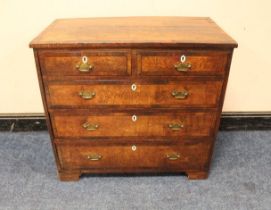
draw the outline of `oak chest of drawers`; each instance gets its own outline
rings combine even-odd
[[[233,50],[238,44],[226,34],[209,18],[167,17],[130,17],[128,18],[102,18],[68,19],[57,20],[30,43],[30,47],[34,48],[34,52],[40,87],[59,176],[61,181],[78,180],[81,174],[88,173],[110,173],[183,172],[187,174],[190,179],[200,179],[207,178],[215,140],[220,118]]]

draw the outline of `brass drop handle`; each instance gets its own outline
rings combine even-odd
[[[88,122],[84,122],[86,123],[82,124],[82,127],[88,131],[96,131],[99,127],[99,125],[97,124],[91,124]]]
[[[80,62],[76,65],[76,69],[77,69],[81,72],[89,72],[93,67],[90,63],[89,65],[88,58],[87,56],[83,56]]]
[[[177,123],[175,124],[168,124],[168,126],[171,130],[176,131],[182,130],[181,129],[185,126],[181,123]]]
[[[97,161],[102,159],[102,155],[98,154],[89,154],[91,155],[87,155],[87,159],[93,161]]]
[[[173,90],[171,94],[175,99],[182,100],[187,98],[189,94],[190,93],[186,90],[180,91]]]
[[[170,153],[172,154],[168,154],[166,155],[167,159],[172,160],[176,160],[180,158],[180,154],[176,153]]]
[[[94,98],[96,94],[95,92],[87,91],[80,91],[78,94],[80,97],[86,100],[89,100]]]
[[[187,72],[190,68],[191,70],[192,65],[189,63],[183,63],[179,62],[174,65],[174,66],[176,70],[176,71],[181,72]]]
[[[184,62],[186,61],[186,57],[187,56],[183,55],[180,57],[180,61],[175,64],[174,66],[176,70],[176,71],[181,72],[187,72],[190,68],[191,70],[192,65],[193,64],[189,63]]]

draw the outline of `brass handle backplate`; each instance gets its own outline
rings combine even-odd
[[[166,155],[167,159],[172,160],[176,160],[180,158],[180,154],[176,153],[171,153],[173,154],[168,154]]]
[[[80,97],[86,100],[89,100],[94,98],[96,94],[95,92],[85,91],[81,91],[78,93]]]
[[[102,155],[98,154],[89,154],[91,155],[87,155],[87,159],[93,161],[97,161],[102,159]]]
[[[182,130],[181,129],[185,126],[181,123],[177,123],[175,124],[168,124],[168,126],[171,130],[176,131]]]
[[[81,126],[88,131],[94,131],[98,129],[99,127],[99,125],[97,124],[91,124],[88,122],[86,122]]]
[[[81,61],[76,65],[76,69],[77,69],[81,72],[89,72],[93,67],[90,63],[89,65],[88,58],[85,56],[83,56]]]
[[[171,91],[173,92],[171,93],[174,98],[180,100],[186,99],[188,97],[189,93],[187,90],[179,91],[173,90],[175,91]]]

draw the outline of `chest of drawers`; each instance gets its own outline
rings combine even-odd
[[[78,180],[81,174],[88,173],[144,173],[148,172],[157,173],[170,172],[174,173],[183,172],[187,174],[190,179],[200,179],[207,178],[215,140],[220,118],[233,50],[238,44],[226,34],[209,18],[167,17],[128,17],[126,18],[102,18],[68,19],[56,20],[34,40],[30,44],[34,52],[40,87],[59,177],[63,181]]]

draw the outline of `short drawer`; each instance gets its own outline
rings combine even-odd
[[[108,170],[111,169],[124,168],[128,169],[161,168],[165,170],[198,169],[203,169],[208,161],[208,155],[210,151],[210,143],[201,143],[196,143],[198,144],[165,146],[163,145],[139,145],[135,144],[127,145],[110,145],[106,146],[88,145],[72,145],[74,146],[63,144],[57,145],[57,151],[62,168],[75,169],[79,168],[82,169],[104,169]]]
[[[215,112],[196,112],[164,111],[160,111],[148,113],[147,110],[128,112],[107,112],[104,110],[101,112],[93,113],[88,110],[55,110],[50,113],[55,136],[60,138],[71,137],[136,137],[166,137],[169,141],[171,137],[185,136],[194,137],[198,137],[209,136],[213,134],[215,124],[216,114]]]
[[[176,76],[189,75],[220,75],[224,74],[226,65],[229,57],[230,53],[226,51],[214,51],[192,50],[173,50],[159,51],[161,50],[153,51],[143,50],[137,52],[137,68],[138,74],[143,75],[172,75]]]
[[[40,52],[39,51],[40,64],[43,75],[68,76],[92,76],[104,76],[121,75],[123,76],[131,74],[131,58],[129,50],[105,50],[107,51],[99,50],[69,50],[65,51],[55,50],[45,50]]]
[[[111,105],[114,106],[144,106],[161,107],[165,106],[178,107],[216,107],[219,101],[223,82],[221,81],[183,81],[177,82],[163,84],[143,83],[137,82],[125,84],[122,83],[118,84],[103,83],[95,84],[63,84],[49,83],[47,91],[51,107],[61,106],[62,107],[82,107]]]

